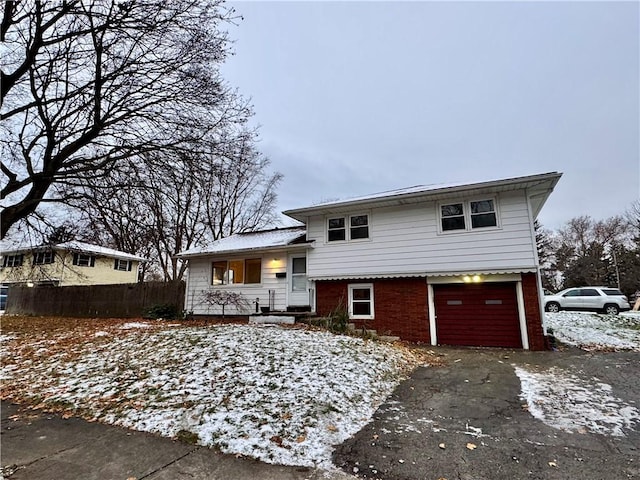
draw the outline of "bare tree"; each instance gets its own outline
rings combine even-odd
[[[582,216],[571,219],[559,233],[559,246],[555,254],[557,261],[557,268],[562,274],[564,279],[563,286],[568,287],[584,285],[600,285],[612,283],[612,273],[615,269],[616,260],[612,254],[620,247],[629,242],[629,232],[628,223],[620,216],[615,216],[605,220],[595,221],[590,216]]]
[[[225,314],[225,310],[227,306],[231,306],[235,308],[237,312],[246,313],[250,305],[249,301],[239,292],[230,291],[215,289],[211,290],[207,290],[202,293],[202,301],[207,304],[216,307],[221,307],[221,313],[224,320]]]
[[[255,149],[256,133],[243,130],[227,144],[227,148],[218,155],[209,156],[206,161],[208,171],[200,178],[200,187],[205,197],[205,206],[206,224],[213,240],[235,233],[256,230],[277,222],[275,209],[277,197],[276,189],[282,179],[282,174],[269,172],[270,162]]]
[[[534,224],[536,239],[536,243],[540,267],[542,284],[543,288],[553,291],[558,290],[558,279],[556,274],[555,255],[555,239],[553,233],[543,227],[541,223],[536,220]]]
[[[3,201],[0,234],[3,238],[16,222],[34,213],[42,202],[67,202],[77,185],[85,185],[87,180],[109,174],[114,166],[128,161],[132,156],[199,140],[222,121],[244,121],[246,105],[227,102],[229,91],[219,77],[218,66],[227,54],[227,37],[219,25],[233,19],[233,10],[223,6],[221,0],[141,0],[117,2],[106,0],[40,2],[4,1],[0,31],[3,63],[1,78],[2,123],[1,168],[5,179],[1,193]],[[177,128],[189,124],[189,129]],[[208,115],[209,121],[201,122]]]
[[[275,222],[276,187],[282,175],[268,171],[269,161],[258,153],[253,145],[254,135],[232,129],[213,139],[193,145],[189,153],[183,150],[158,152],[137,158],[137,162],[118,172],[115,178],[92,180],[71,203],[82,212],[90,228],[103,243],[150,259],[146,274],[157,272],[163,280],[181,280],[187,268],[186,262],[175,257],[176,253],[236,232],[256,229]]]

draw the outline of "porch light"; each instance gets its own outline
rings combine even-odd
[[[479,283],[483,280],[481,276],[480,275],[476,275],[470,276],[471,275],[466,275],[462,277],[463,282],[466,283]]]

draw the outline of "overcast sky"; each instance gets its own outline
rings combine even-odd
[[[229,30],[236,50],[223,69],[223,76],[253,102],[261,138],[260,149],[285,178],[279,190],[279,210],[308,206],[324,200],[344,198],[422,184],[488,180],[553,171],[565,173],[538,219],[548,228],[555,229],[574,216],[589,215],[599,220],[622,212],[640,196],[640,27],[640,3],[544,2],[232,2],[243,20]]]

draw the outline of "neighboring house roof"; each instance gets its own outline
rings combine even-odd
[[[298,227],[294,227],[236,234],[217,240],[210,244],[202,247],[197,247],[180,252],[176,257],[182,258],[224,253],[235,252],[276,249],[297,244],[304,245],[309,245],[306,241],[306,229],[303,225]]]
[[[145,258],[117,250],[87,243],[78,241],[70,241],[52,245],[42,244],[36,246],[11,243],[4,241],[0,243],[0,254],[5,255],[9,254],[27,252],[36,250],[49,249],[76,252],[91,254],[126,260],[138,261],[143,262],[148,261]]]
[[[526,189],[530,197],[534,216],[536,217],[552,191],[562,174],[557,172],[551,172],[541,174],[472,183],[457,183],[426,185],[416,186],[347,199],[326,202],[308,207],[288,210],[282,213],[305,223],[307,216],[348,212],[357,207],[369,208],[374,207],[383,207],[437,200],[444,200],[466,195],[486,194]]]

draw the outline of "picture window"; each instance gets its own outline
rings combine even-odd
[[[254,259],[224,260],[212,262],[212,277],[211,284],[215,286],[220,285],[249,284],[257,284],[261,283],[261,271],[262,261],[260,258]]]

